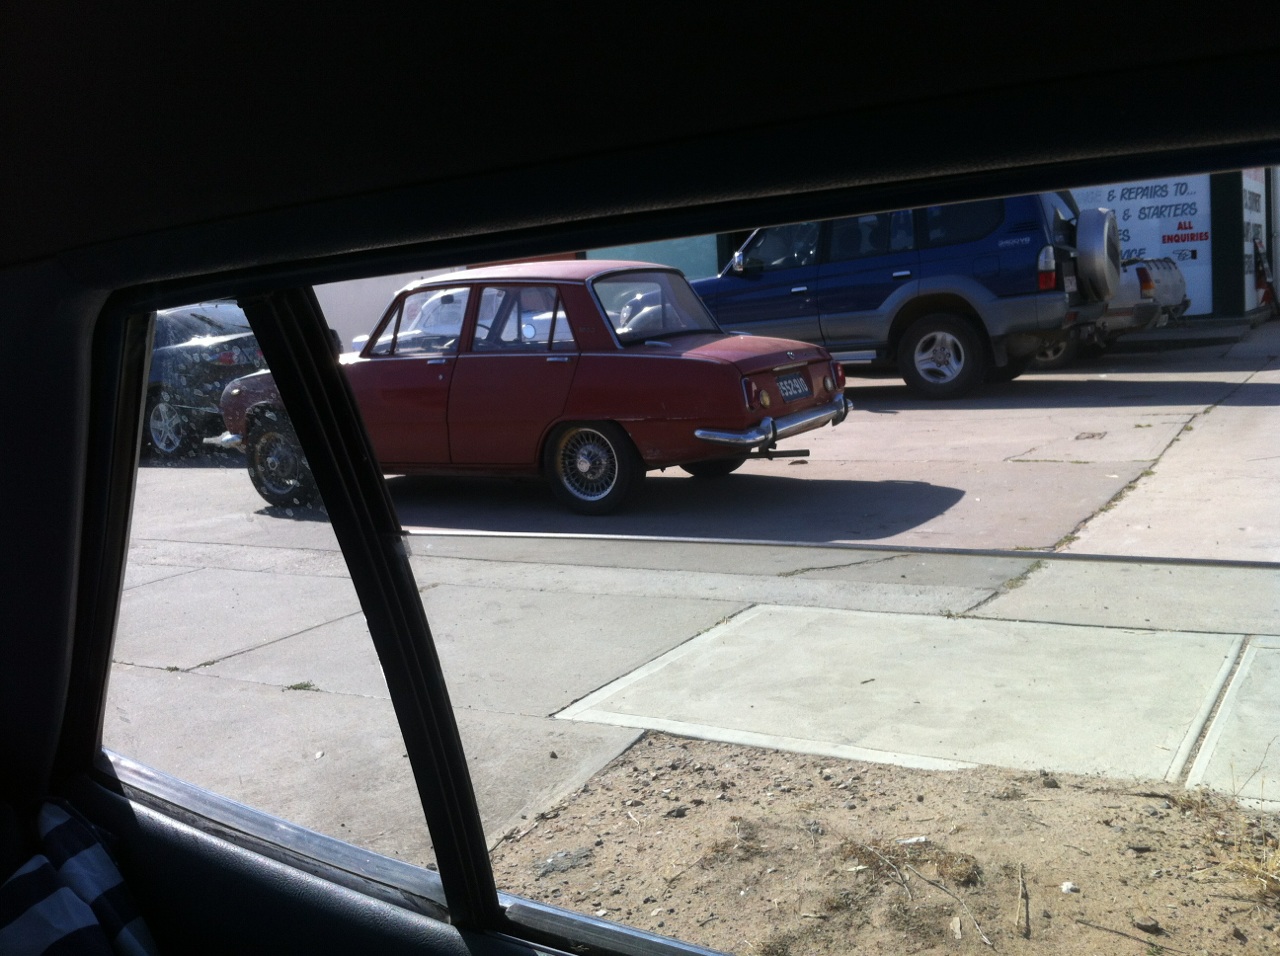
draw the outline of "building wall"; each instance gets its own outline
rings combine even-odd
[[[1079,206],[1111,208],[1115,211],[1120,232],[1122,258],[1169,258],[1177,263],[1185,278],[1190,305],[1187,315],[1193,317],[1214,313],[1213,213],[1214,209],[1210,174],[1173,178],[1135,181],[1071,190]]]

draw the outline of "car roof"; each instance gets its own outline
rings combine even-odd
[[[562,259],[498,264],[460,270],[414,281],[406,285],[400,292],[461,284],[470,284],[483,281],[496,281],[569,282],[582,283],[608,273],[623,271],[678,271],[667,265],[626,260],[588,259]]]

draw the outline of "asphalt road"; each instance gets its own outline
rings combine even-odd
[[[1087,771],[1223,786],[1242,766],[1257,769],[1244,796],[1276,791],[1280,763],[1264,736],[1280,693],[1277,485],[1280,481],[1280,335],[1268,324],[1235,346],[1123,355],[1055,374],[1030,375],[953,404],[916,401],[895,379],[853,379],[848,393],[856,408],[846,424],[805,437],[810,458],[751,462],[726,480],[699,481],[674,470],[650,476],[630,510],[604,519],[569,515],[534,481],[389,478],[491,836],[495,839],[582,782],[647,728],[828,754],[943,768],[977,763]],[[211,451],[180,467],[143,462],[104,738],[108,747],[242,801],[386,854],[424,863],[431,854],[385,686],[338,548],[322,513],[269,507],[252,490],[240,456]]]

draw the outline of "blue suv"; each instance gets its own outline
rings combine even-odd
[[[961,396],[986,381],[1009,381],[1023,372],[1046,345],[1090,335],[1120,277],[1120,245],[1114,213],[1103,209],[1079,209],[1070,193],[1064,191],[861,215],[839,219],[766,227],[755,231],[719,275],[692,283],[725,330],[798,339],[823,345],[842,363],[895,364],[907,385],[932,399]]]

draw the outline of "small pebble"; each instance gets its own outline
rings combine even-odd
[[[1159,923],[1155,918],[1148,916],[1140,916],[1133,919],[1133,925],[1141,931],[1152,934],[1157,934],[1161,932],[1161,927]]]

